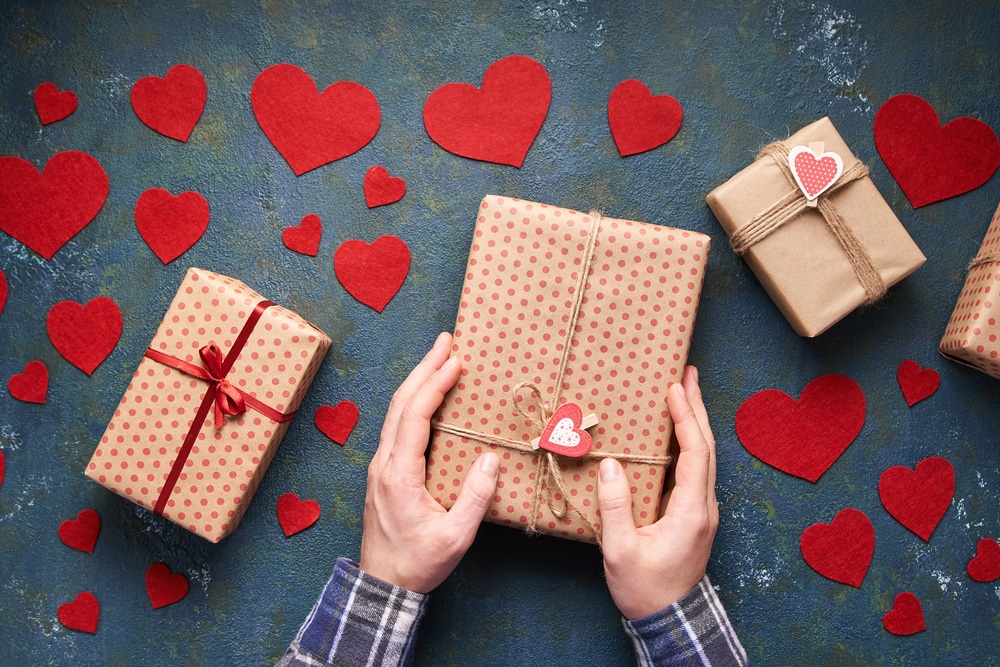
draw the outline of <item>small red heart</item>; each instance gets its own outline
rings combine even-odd
[[[897,369],[897,379],[907,404],[911,407],[918,402],[932,395],[938,388],[940,384],[940,377],[937,371],[930,368],[922,369],[916,361],[907,359],[903,361]]]
[[[887,167],[914,208],[919,207],[971,191],[988,181],[1000,164],[1000,141],[991,127],[982,121],[969,117],[960,117],[942,126],[935,110],[926,100],[914,95],[905,94],[891,97],[880,108],[876,114],[873,127],[876,147]]]
[[[34,102],[36,111],[42,124],[47,125],[61,120],[69,116],[77,109],[78,99],[74,92],[68,90],[60,92],[55,84],[50,82],[43,82],[34,91]]]
[[[153,609],[158,609],[177,602],[185,597],[189,589],[189,582],[183,574],[171,572],[170,568],[165,563],[155,563],[149,567],[145,576],[145,582],[147,593]]]
[[[98,159],[79,151],[65,151],[54,155],[41,172],[31,163],[14,156],[0,156],[0,228],[13,237],[47,259],[51,259],[56,252],[94,219],[103,206],[109,193],[109,180]]]
[[[282,241],[289,249],[302,254],[313,256],[317,256],[322,234],[322,221],[316,214],[308,214],[300,221],[299,225],[286,228],[282,233]]]
[[[101,296],[93,298],[84,306],[77,302],[68,300],[56,303],[50,310],[47,317],[47,328],[50,339],[57,351],[72,364],[90,376],[115,348],[122,333],[122,316],[117,304],[110,298]]]
[[[359,413],[358,406],[349,400],[340,401],[336,406],[322,405],[315,411],[314,420],[317,428],[329,438],[343,447],[358,421]]]
[[[648,87],[639,80],[629,79],[618,84],[609,97],[608,106],[608,119],[612,135],[621,156],[626,156],[649,151],[666,143],[676,135],[682,122],[683,111],[679,102],[670,95],[653,96]]]
[[[893,466],[881,474],[879,482],[879,495],[883,505],[890,515],[926,542],[950,506],[955,488],[954,469],[948,460],[940,457],[928,457],[918,463],[914,470],[901,466]]]
[[[544,66],[530,57],[514,55],[496,61],[485,71],[481,89],[466,83],[448,83],[433,91],[427,98],[423,110],[425,128],[430,138],[445,150],[463,157],[520,168],[546,117],[551,99],[551,80]]]
[[[875,544],[875,534],[873,526],[867,516],[859,510],[852,508],[846,508],[837,514],[831,524],[817,523],[806,528],[800,536],[800,548],[805,562],[817,573],[834,581],[860,588],[873,557]]]
[[[363,188],[368,209],[394,203],[402,199],[406,192],[406,184],[403,178],[391,177],[384,167],[376,165],[369,168],[365,175]]]
[[[8,382],[8,390],[11,396],[25,402],[44,404],[46,400],[49,378],[47,368],[43,362],[35,360],[27,363],[23,373],[12,376]]]
[[[411,259],[409,249],[405,242],[396,236],[386,235],[378,238],[370,245],[360,240],[350,240],[345,242],[336,250],[334,258],[334,268],[338,279],[347,291],[359,301],[381,313],[402,286],[408,274]]]
[[[135,206],[135,222],[139,233],[163,264],[168,264],[192,247],[202,236],[208,227],[210,215],[209,204],[202,195],[193,191],[183,192],[175,196],[165,189],[153,188],[145,190],[139,197]]]
[[[883,616],[883,625],[887,631],[895,635],[905,636],[926,630],[925,620],[919,599],[912,592],[901,592],[895,597],[892,609]]]
[[[131,103],[138,118],[146,125],[160,134],[182,142],[186,142],[203,113],[207,98],[207,84],[201,72],[193,66],[185,64],[178,64],[171,68],[164,77],[149,76],[139,79],[133,86],[131,92]]]
[[[83,509],[78,515],[76,519],[63,521],[58,528],[58,534],[62,542],[68,547],[88,553],[93,553],[101,528],[101,522],[99,514],[91,509]]]
[[[66,627],[73,630],[96,634],[100,613],[100,604],[93,594],[85,591],[78,594],[73,602],[64,603],[58,608],[57,615],[58,620]]]
[[[313,525],[319,518],[321,511],[319,504],[312,500],[301,501],[295,493],[284,493],[277,502],[277,514],[279,522],[285,535],[289,537]]]
[[[592,445],[592,439],[588,432],[581,428],[583,414],[580,406],[574,403],[568,402],[559,406],[548,421],[539,440],[539,447],[561,455],[572,457],[580,457],[587,453]]]
[[[4,309],[8,296],[8,283],[4,272],[0,269],[0,313],[2,313]]]
[[[980,582],[990,582],[1000,578],[1000,545],[996,540],[988,538],[981,538],[977,545],[977,555],[968,562],[967,569],[969,576],[974,580]],[[0,476],[2,476],[2,468],[0,468]]]
[[[381,120],[379,104],[373,93],[363,85],[350,81],[333,83],[320,93],[313,79],[299,67],[285,63],[269,67],[259,74],[253,84],[250,95],[252,108],[260,127],[297,176],[356,152],[369,143],[377,134]]]

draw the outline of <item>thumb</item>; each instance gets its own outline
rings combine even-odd
[[[448,513],[448,517],[454,528],[471,542],[493,499],[497,484],[499,461],[495,453],[487,452],[476,461],[466,477],[458,498]]]
[[[632,500],[629,485],[621,465],[616,459],[606,458],[601,461],[598,478],[598,502],[602,523],[602,542],[605,548],[611,547],[617,549],[626,547],[638,538],[632,513]]]

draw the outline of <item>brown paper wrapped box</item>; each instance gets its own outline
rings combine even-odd
[[[457,317],[453,353],[462,359],[462,375],[435,416],[426,483],[430,493],[447,508],[453,506],[469,467],[480,454],[490,448],[501,457],[497,492],[486,517],[487,521],[584,541],[595,541],[600,528],[595,482],[601,457],[619,458],[632,485],[634,518],[641,526],[655,521],[667,465],[671,426],[666,407],[666,387],[682,378],[711,240],[702,234],[488,195],[479,210]],[[552,411],[569,400],[600,420],[590,431],[594,445],[585,457],[571,458],[532,448],[529,441],[539,436]]]
[[[214,543],[235,530],[332,341],[323,333],[296,314],[269,302],[238,280],[192,267],[187,273],[137,369],[86,470],[87,476],[134,503],[146,507]]]
[[[867,175],[867,169],[856,159],[827,117],[806,126],[739,173],[707,195],[708,205],[783,315],[799,335],[810,337],[819,335],[860,305],[876,301],[886,290],[921,266],[926,260]],[[782,159],[787,166],[787,150],[815,142],[823,142],[823,152],[835,152],[843,159],[844,175],[825,193],[819,196],[817,207],[805,206],[806,199],[786,168],[778,165]],[[771,228],[760,233],[751,226],[770,216]],[[827,222],[834,217],[841,226]]]

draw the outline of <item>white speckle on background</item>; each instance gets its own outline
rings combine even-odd
[[[98,81],[98,86],[111,100],[123,96],[130,99],[131,89],[134,82],[120,73]]]
[[[607,20],[594,17],[590,15],[590,9],[589,0],[542,0],[533,7],[530,17],[540,23],[544,32],[575,32],[587,30],[590,47],[596,49],[603,45],[607,35]]]

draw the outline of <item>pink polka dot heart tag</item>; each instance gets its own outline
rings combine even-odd
[[[812,201],[816,199],[836,182],[843,173],[843,159],[835,152],[826,152],[817,156],[809,146],[796,146],[789,151],[789,165],[797,183],[808,200]]]

